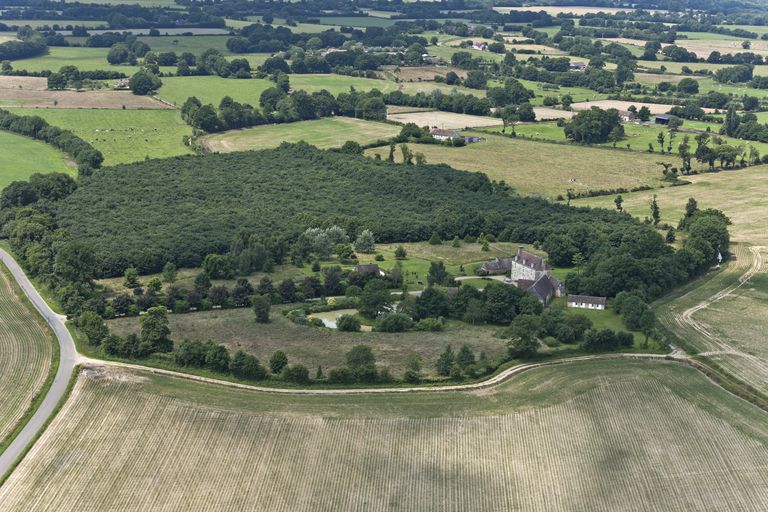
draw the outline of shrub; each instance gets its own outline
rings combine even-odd
[[[391,313],[380,316],[375,323],[374,330],[380,332],[402,332],[406,331],[412,327],[413,322],[409,316],[399,313]]]
[[[436,332],[443,331],[445,326],[445,320],[441,317],[439,318],[425,318],[416,323],[413,329],[419,331]]]
[[[346,314],[338,317],[336,324],[338,330],[344,332],[359,332],[361,328],[361,324],[357,317],[353,315],[346,315]]]

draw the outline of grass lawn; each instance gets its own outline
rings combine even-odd
[[[53,125],[70,130],[90,143],[105,156],[104,166],[139,161],[147,157],[158,158],[187,154],[191,151],[184,145],[182,139],[184,135],[191,135],[192,129],[182,121],[178,111],[172,110],[112,110],[90,109],[14,109],[15,113],[26,115],[39,115]]]
[[[257,502],[259,509],[279,512],[311,509],[388,511],[395,510],[606,510],[625,512],[641,508],[651,512],[680,512],[690,510],[761,510],[768,507],[765,464],[768,454],[766,413],[720,389],[694,370],[671,362],[603,361],[574,363],[527,372],[498,387],[474,393],[421,393],[344,396],[290,396],[246,391],[121,370],[82,373],[67,404],[0,491],[0,500],[8,512],[27,511],[31,502],[43,509],[62,510],[75,501],[82,510],[249,510]]]
[[[203,144],[212,151],[227,152],[262,149],[274,147],[285,141],[290,142],[304,141],[321,148],[341,147],[346,141],[354,141],[364,145],[377,141],[388,139],[400,133],[400,128],[395,125],[343,117],[336,117],[291,123],[261,126],[240,130],[235,130],[206,136],[203,140]]]
[[[290,84],[292,89],[301,89],[311,93],[325,89],[335,96],[343,92],[349,92],[351,86],[359,91],[368,91],[374,89],[378,89],[383,92],[391,92],[397,89],[397,84],[391,81],[347,76],[331,74],[289,74]]]
[[[550,96],[559,98],[567,94],[573,97],[574,102],[578,102],[604,99],[608,96],[586,88],[574,87],[562,87],[550,84],[546,84],[541,82],[535,82],[527,80],[519,80],[526,88],[534,92],[536,96],[531,103],[534,105],[542,105],[544,97]]]
[[[114,66],[109,64],[106,59],[109,48],[67,47],[50,47],[48,55],[11,61],[14,70],[41,71],[47,70],[58,71],[62,66],[73,65],[82,70],[108,70],[122,72],[129,76],[137,71],[140,67],[126,65]]]
[[[68,155],[41,141],[8,132],[0,131],[0,152],[2,164],[0,168],[0,191],[13,181],[18,180],[26,180],[31,174],[36,173],[65,172],[73,175],[76,174],[76,168],[67,164],[69,160]]]
[[[631,188],[643,185],[658,186],[661,173],[657,164],[658,156],[645,153],[593,148],[580,146],[555,144],[498,136],[480,132],[466,132],[482,135],[487,140],[459,148],[453,148],[440,145],[409,145],[412,151],[424,153],[428,163],[444,163],[463,170],[485,172],[491,179],[504,181],[522,194],[537,194],[553,198],[571,189],[578,193],[593,190],[614,189],[620,187]],[[388,148],[375,148],[367,151],[368,155],[380,154],[385,159],[388,154]]]
[[[229,96],[236,101],[249,103],[258,107],[260,94],[265,90],[276,85],[272,81],[260,79],[246,79],[224,78],[216,76],[191,76],[189,77],[171,77],[163,78],[163,85],[158,91],[158,95],[165,100],[175,104],[179,107],[191,96],[195,96],[204,104],[211,103],[217,107],[223,97]]]
[[[232,55],[226,46],[226,41],[232,36],[226,35],[199,35],[191,36],[170,35],[166,36],[138,36],[139,40],[149,45],[152,51],[156,53],[175,51],[178,55],[184,52],[188,52],[198,55],[202,54],[205,50],[212,48],[218,50],[225,55]]]
[[[491,61],[498,62],[503,60],[504,55],[491,52],[485,52],[468,48],[464,49],[452,46],[441,45],[439,46],[428,46],[426,49],[428,54],[440,57],[450,64],[452,55],[458,52],[463,51],[470,53],[473,58],[481,57],[486,60]]]

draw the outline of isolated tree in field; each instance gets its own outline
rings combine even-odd
[[[413,165],[413,154],[407,144],[401,144],[400,147],[401,152],[403,161],[404,164],[409,165]]]
[[[372,231],[367,229],[360,233],[355,241],[354,246],[355,250],[360,253],[369,254],[375,252],[375,239]]]
[[[660,147],[660,151],[663,155],[664,151],[664,145],[666,137],[665,132],[664,133],[663,131],[658,133],[657,138]]]
[[[394,142],[391,142],[389,146],[389,152],[387,160],[390,162],[394,162],[395,147],[396,147]]]
[[[439,285],[446,286],[451,282],[451,277],[447,270],[443,261],[439,261],[435,262],[430,262],[430,267],[427,276],[427,281],[429,285]]]
[[[352,374],[355,381],[368,383],[375,382],[377,375],[375,357],[369,345],[355,345],[346,355],[346,364]]]
[[[77,327],[86,335],[89,344],[97,346],[109,335],[109,331],[106,325],[100,316],[96,312],[90,311],[84,311],[78,318],[76,322]]]
[[[152,277],[147,284],[147,289],[148,293],[154,295],[160,292],[162,288],[162,280],[156,277]]]
[[[136,95],[146,95],[161,87],[162,81],[156,76],[148,70],[140,70],[129,79],[129,89]]]
[[[450,345],[447,345],[444,351],[442,352],[437,361],[436,366],[437,373],[442,376],[449,376],[454,366],[455,362],[455,357],[452,349]]]
[[[441,239],[437,232],[435,231],[434,230],[428,242],[430,246],[431,245],[441,245],[442,243]]]
[[[205,271],[198,273],[194,280],[194,288],[199,294],[203,296],[207,295],[208,291],[212,286],[210,278]]]
[[[456,356],[456,364],[461,370],[466,372],[469,368],[475,364],[475,357],[472,351],[467,344],[463,344]]]
[[[682,165],[684,174],[690,173],[691,169],[691,159],[693,155],[691,154],[690,137],[687,135],[685,135],[682,142],[678,145],[678,152],[682,161]]]
[[[125,269],[124,275],[123,286],[128,289],[132,289],[136,288],[140,286],[139,279],[139,275],[137,270],[133,267],[129,267]]]
[[[618,212],[623,212],[623,203],[624,201],[622,196],[618,194],[614,200],[614,203]]]
[[[409,358],[406,364],[406,370],[404,374],[404,381],[409,383],[413,383],[415,384],[420,382],[422,377],[421,372],[422,367],[421,364],[421,360],[419,356],[413,353]]]
[[[422,166],[427,164],[427,160],[425,155],[424,154],[420,152],[416,152],[414,156],[415,160],[415,165],[420,166]]]
[[[270,357],[269,365],[270,369],[274,374],[278,374],[286,367],[288,363],[288,359],[284,351],[278,350]]]
[[[396,248],[394,254],[396,259],[401,260],[403,260],[407,258],[407,252],[405,248],[401,245]]]
[[[253,309],[255,314],[255,318],[256,322],[261,323],[267,323],[271,320],[269,318],[271,306],[271,301],[269,296],[257,295],[252,298]]]
[[[674,243],[676,240],[676,236],[675,229],[671,227],[670,227],[667,232],[665,236],[665,241],[668,243]]]
[[[685,218],[691,218],[698,210],[698,204],[695,198],[690,197],[687,202],[685,208]]]
[[[660,209],[657,202],[657,196],[653,195],[649,205],[650,206],[651,220],[654,225],[658,225],[660,221]]]
[[[170,330],[168,326],[167,309],[161,305],[147,309],[147,313],[140,318],[141,329],[140,342],[145,346],[156,352],[169,352],[173,350],[173,343],[170,337]]]

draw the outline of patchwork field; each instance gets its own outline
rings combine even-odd
[[[82,70],[97,70],[106,69],[124,72],[127,76],[138,71],[139,67],[126,65],[112,66],[106,60],[109,48],[60,47],[59,47],[50,47],[48,55],[11,61],[13,68],[17,70],[38,71],[50,70],[57,71],[62,67],[68,65],[73,65]]]
[[[196,76],[194,77],[169,77],[163,78],[163,85],[158,91],[158,96],[167,101],[180,107],[189,97],[194,96],[204,103],[211,103],[217,106],[223,97],[229,96],[236,101],[249,103],[257,106],[260,95],[265,90],[274,86],[274,82],[260,79],[228,79],[215,76]]]
[[[492,135],[480,132],[476,134],[487,139],[464,147],[453,148],[437,145],[409,145],[412,151],[424,153],[428,163],[445,163],[459,169],[486,173],[492,180],[503,180],[521,194],[538,194],[554,198],[570,189],[577,193],[593,190],[615,189],[619,187],[630,188],[646,185],[658,185],[661,174],[657,155],[635,152],[631,153],[572,145],[555,145],[548,143]],[[389,148],[375,148],[366,151],[368,155],[379,154],[386,159]],[[401,157],[397,154],[396,161]]]
[[[0,189],[4,188],[13,181],[27,179],[30,175],[35,173],[62,172],[74,174],[76,169],[74,163],[70,163],[68,155],[43,142],[19,135],[0,130],[0,155],[2,155],[2,166],[0,166]]]
[[[105,166],[142,160],[147,156],[151,158],[161,158],[191,153],[190,149],[183,144],[183,136],[192,134],[192,129],[182,121],[177,110],[118,110],[96,109],[12,109],[16,113],[26,115],[39,115],[53,125],[70,130],[90,143],[105,156]]]
[[[43,389],[52,366],[54,357],[54,347],[52,334],[43,320],[27,301],[23,294],[11,277],[5,266],[0,263],[0,376],[0,394],[3,398],[0,402],[0,453],[4,450],[7,438],[30,411],[30,407],[37,396]]]
[[[406,123],[414,123],[421,127],[425,126],[432,127],[437,127],[443,129],[459,129],[503,125],[502,120],[498,118],[437,111],[425,111],[423,112],[393,113],[387,115],[387,120],[405,124]]]
[[[643,106],[647,106],[653,115],[668,113],[674,105],[670,105],[649,103],[611,100],[598,100],[596,101],[591,101],[572,103],[572,109],[577,110],[586,110],[592,107],[597,107],[603,109],[609,109],[626,110],[633,105],[639,109]],[[704,111],[710,113],[715,112],[715,109],[705,108]]]
[[[497,388],[479,393],[451,393],[345,396],[286,396],[248,392],[139,373],[86,369],[79,378],[68,403],[0,491],[5,510],[183,510],[415,510],[591,510],[620,511],[757,510],[768,507],[768,432],[765,413],[717,388],[694,370],[671,363],[623,362],[585,362],[530,371]]]
[[[303,141],[321,148],[341,147],[346,141],[354,141],[363,144],[389,139],[399,133],[399,127],[389,124],[342,117],[333,117],[287,124],[267,125],[247,129],[230,131],[206,136],[200,139],[201,144],[209,151],[226,152],[262,149],[275,147],[284,142],[296,142]]]
[[[166,109],[173,108],[149,96],[136,96],[129,91],[117,91],[108,89],[100,90],[75,91],[69,90],[58,91],[40,90],[32,90],[20,88],[2,88],[0,92],[0,105],[24,107],[30,108],[87,109]]]

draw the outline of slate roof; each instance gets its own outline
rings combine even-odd
[[[577,295],[568,295],[568,303],[574,302],[577,303],[582,303],[600,305],[606,306],[606,298],[604,297],[591,296]]]
[[[371,273],[380,274],[380,269],[377,264],[361,264],[355,266],[355,272],[362,273]]]
[[[543,274],[527,291],[531,293],[541,302],[546,305],[555,293],[555,290],[549,276]]]
[[[518,263],[536,271],[542,271],[551,270],[551,267],[546,262],[544,258],[534,255],[526,251],[521,246],[518,250],[517,256],[513,259]]]

